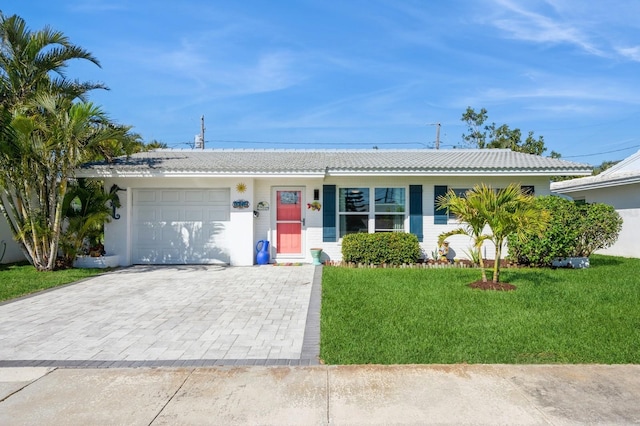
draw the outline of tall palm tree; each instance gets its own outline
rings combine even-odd
[[[28,29],[24,20],[16,15],[6,17],[0,13],[0,104],[12,111],[16,106],[33,100],[38,93],[44,92],[56,94],[64,94],[72,99],[79,98],[84,99],[84,95],[90,90],[107,87],[99,83],[81,82],[77,80],[68,80],[65,75],[65,69],[69,61],[75,59],[87,60],[99,66],[98,60],[89,52],[71,43],[65,35],[48,27],[34,32]]]
[[[52,270],[55,266],[63,216],[63,203],[69,180],[76,168],[93,154],[92,147],[113,139],[123,138],[123,128],[112,126],[102,110],[90,103],[73,103],[65,96],[48,94],[37,96],[27,109],[28,113],[18,114],[12,120],[11,125],[17,136],[0,146],[0,181],[2,192],[0,208],[7,219],[14,234],[23,247],[29,258],[38,270]]]

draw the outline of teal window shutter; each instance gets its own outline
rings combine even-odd
[[[422,185],[410,185],[409,198],[409,229],[411,233],[417,236],[419,242],[423,242],[423,210],[422,189]]]
[[[448,213],[446,209],[438,209],[437,204],[437,200],[440,196],[444,196],[447,192],[448,188],[447,186],[440,186],[436,185],[434,188],[434,224],[448,224]]]
[[[323,185],[323,242],[337,242],[336,221],[336,185]]]

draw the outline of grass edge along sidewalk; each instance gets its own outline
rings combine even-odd
[[[42,272],[37,271],[32,265],[20,263],[18,264],[12,264],[0,265],[0,303],[48,289],[75,282],[79,280],[104,273],[106,269],[70,269]]]
[[[593,255],[591,259],[591,267],[583,270],[525,268],[503,270],[503,280],[518,286],[515,291],[506,292],[474,290],[466,286],[480,277],[478,269],[358,269],[325,267],[323,273],[321,328],[321,357],[326,364],[370,364],[495,363],[520,364],[566,363],[596,363],[611,364],[640,363],[640,259]]]

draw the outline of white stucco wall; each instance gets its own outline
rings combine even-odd
[[[589,203],[595,202],[608,204],[613,206],[623,219],[623,226],[616,243],[610,248],[597,251],[597,253],[618,256],[640,258],[640,183],[625,185],[582,191],[573,192],[567,195],[576,200],[582,199]]]
[[[14,240],[8,224],[3,215],[0,215],[0,256],[2,264],[12,263],[26,260],[24,255],[18,243]]]
[[[549,195],[549,177],[497,177],[489,179],[482,179],[475,177],[400,177],[378,176],[376,177],[331,177],[324,180],[322,184],[335,185],[339,187],[406,187],[407,204],[409,195],[409,185],[423,185],[423,241],[420,245],[427,257],[431,259],[431,252],[437,249],[437,241],[440,234],[460,227],[458,222],[451,219],[447,225],[434,224],[434,186],[445,185],[450,188],[471,188],[475,185],[483,182],[496,188],[506,187],[513,182],[535,186],[535,195]],[[322,247],[326,259],[341,260],[341,242],[323,242],[321,225],[322,217],[320,211],[319,222],[316,229],[309,230],[308,245]],[[457,258],[468,258],[464,252],[472,245],[470,239],[464,236],[454,236],[449,238],[450,248]],[[488,241],[483,247],[483,255],[490,259],[495,257],[495,247]],[[405,222],[405,229],[409,229],[408,216]],[[506,256],[508,252],[505,250],[502,256]]]
[[[240,266],[253,264],[254,258],[253,228],[254,224],[253,212],[255,208],[254,197],[254,180],[250,178],[184,178],[122,178],[105,180],[105,187],[108,191],[114,183],[126,190],[118,193],[121,203],[121,208],[117,211],[122,217],[118,220],[113,220],[105,226],[105,250],[107,254],[120,256],[120,265],[125,266],[130,265],[132,261],[132,234],[130,219],[133,213],[132,204],[133,190],[143,188],[151,189],[170,188],[200,189],[215,188],[230,188],[230,201],[241,199],[249,201],[251,206],[247,209],[231,209],[230,213],[229,232],[232,240],[228,247],[232,265]],[[239,193],[236,188],[239,183],[244,183],[247,190],[243,193]]]
[[[335,185],[339,187],[406,187],[407,206],[409,199],[409,185],[423,185],[423,224],[424,240],[420,245],[429,258],[433,250],[437,248],[437,240],[440,233],[456,228],[459,224],[453,220],[445,225],[434,225],[434,185],[445,185],[451,188],[470,188],[483,181],[495,187],[504,187],[513,181],[525,185],[534,185],[537,195],[549,195],[549,179],[544,177],[529,177],[523,178],[499,177],[481,180],[474,177],[410,177],[369,176],[365,177],[331,177],[324,179],[315,177],[243,178],[129,178],[107,179],[105,183],[107,190],[114,184],[128,191],[118,192],[122,205],[118,212],[122,217],[105,225],[105,249],[109,255],[120,255],[120,265],[131,265],[132,236],[130,219],[132,214],[132,199],[133,189],[148,188],[229,188],[231,201],[244,198],[250,202],[250,208],[241,210],[231,209],[229,229],[231,265],[251,265],[255,263],[255,247],[258,240],[266,240],[270,242],[271,261],[285,262],[292,261],[311,262],[310,248],[323,248],[323,260],[341,260],[341,242],[323,242],[323,205],[321,211],[314,211],[306,208],[306,204],[313,201],[314,190],[319,190],[319,201],[323,204],[323,185]],[[275,221],[275,190],[287,188],[301,188],[303,196],[302,256],[277,256]],[[449,238],[451,248],[459,258],[466,258],[464,251],[471,245],[469,239],[461,235]],[[259,211],[256,218],[253,213],[259,202],[269,203],[269,210]],[[493,246],[487,244],[485,252],[488,258],[493,258],[494,252]],[[240,195],[236,189],[238,183],[244,183],[248,189]],[[404,228],[409,229],[408,211]]]

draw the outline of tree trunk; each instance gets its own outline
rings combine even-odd
[[[494,263],[493,278],[493,282],[496,283],[500,282],[500,264],[502,248],[503,241],[501,239],[500,241],[496,241],[495,258]]]

